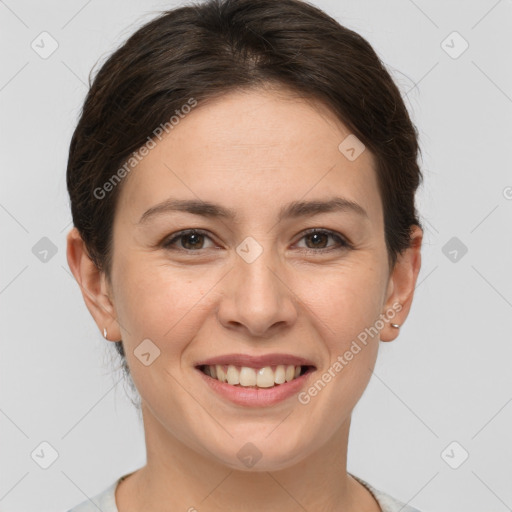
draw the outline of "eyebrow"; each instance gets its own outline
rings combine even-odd
[[[209,218],[222,218],[235,221],[238,217],[236,211],[214,203],[198,200],[186,200],[170,198],[146,210],[139,220],[139,224],[145,223],[152,217],[166,213],[178,211],[185,212]],[[278,217],[278,222],[285,219],[296,218],[332,212],[351,212],[365,218],[369,218],[367,213],[362,206],[355,202],[342,197],[334,197],[327,200],[295,201],[288,204],[281,208]]]

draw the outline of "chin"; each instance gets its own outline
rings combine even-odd
[[[307,452],[304,447],[298,445],[296,440],[286,435],[286,431],[283,430],[281,437],[275,432],[268,438],[266,432],[264,435],[244,436],[244,441],[239,437],[229,441],[224,450],[220,451],[214,447],[207,448],[209,453],[217,455],[217,460],[234,470],[241,471],[257,472],[262,471],[276,471],[286,469],[298,463],[307,456]]]

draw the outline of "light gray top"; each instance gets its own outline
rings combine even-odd
[[[119,478],[103,491],[91,499],[82,502],[67,512],[98,512],[98,508],[100,512],[119,512],[116,505],[115,498],[115,493],[118,483],[132,473],[128,473]],[[357,480],[370,491],[378,503],[383,512],[419,512],[418,510],[403,503],[383,492],[375,488],[363,480],[351,474]]]

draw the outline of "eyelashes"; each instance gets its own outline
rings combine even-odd
[[[336,249],[337,248],[342,249],[352,248],[351,244],[341,235],[337,233],[330,230],[315,228],[305,231],[299,240],[304,239],[308,237],[315,237],[319,235],[330,237],[337,242],[338,246],[334,246],[321,247],[320,249],[307,247],[306,249],[309,250],[316,251],[320,250],[325,251]]]
[[[190,229],[188,230],[181,231],[174,235],[173,235],[168,239],[163,242],[163,247],[167,249],[176,249],[175,245],[178,240],[183,239],[187,237],[195,237],[197,244],[197,239],[201,240],[201,237],[205,237],[211,240],[209,236],[203,230],[195,229]],[[190,251],[190,249],[183,248],[178,248],[179,250]],[[191,249],[195,252],[197,252],[197,249]],[[203,249],[201,246],[199,249]]]
[[[302,248],[303,251],[310,253],[322,253],[329,252],[333,250],[345,250],[353,248],[352,244],[345,239],[341,234],[327,229],[313,228],[302,233],[298,241],[305,239],[313,240],[313,246]],[[206,231],[199,229],[187,229],[174,234],[164,240],[161,245],[164,249],[171,250],[176,250],[190,253],[208,249],[208,247],[202,247],[200,243],[206,239],[213,241]],[[322,246],[322,239],[328,239],[329,238],[335,240],[336,244],[332,245]],[[177,242],[181,242],[181,247],[178,247]],[[209,248],[216,248],[214,244]],[[189,248],[184,246],[189,244]],[[185,244],[182,243],[186,240]]]

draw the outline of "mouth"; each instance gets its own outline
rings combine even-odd
[[[213,365],[199,365],[195,367],[208,377],[219,382],[231,385],[235,387],[261,389],[275,388],[292,381],[312,372],[316,369],[314,365],[301,365],[283,364],[254,368],[256,367],[217,364]]]

